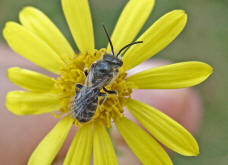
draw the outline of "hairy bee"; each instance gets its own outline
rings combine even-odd
[[[105,86],[106,86],[111,83],[115,79],[119,72],[119,68],[121,67],[123,63],[120,57],[119,56],[123,50],[124,51],[127,48],[135,44],[142,43],[142,41],[134,42],[131,43],[125,46],[115,55],[114,52],[113,46],[108,33],[104,25],[103,26],[104,30],[108,38],[111,47],[112,53],[112,55],[106,53],[103,57],[103,58],[99,60],[94,62],[91,66],[89,72],[85,71],[86,79],[84,85],[78,84],[75,85],[76,95],[74,98],[72,109],[74,119],[75,118],[80,122],[87,122],[92,119],[95,113],[98,106],[98,97],[100,96],[103,98],[99,101],[99,105],[100,105],[104,102],[108,92],[108,94],[116,94],[116,91],[111,91],[106,89]],[[102,88],[106,93],[102,92],[101,91]]]
[[[76,87],[75,85],[77,95],[75,96],[72,109],[74,113],[73,112],[73,117],[77,119],[80,122],[86,122],[90,120],[94,115],[96,111],[98,104],[98,97],[101,96],[102,96],[102,98],[99,103],[101,105],[105,99],[107,94],[105,93],[100,92],[100,88],[93,86],[83,86],[80,84],[76,84]]]

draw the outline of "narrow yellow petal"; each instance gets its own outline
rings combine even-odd
[[[93,51],[94,47],[94,36],[93,29],[92,20],[89,7],[88,0],[62,0],[62,6],[67,22],[72,34],[75,41],[79,49],[82,53],[86,53],[88,51]]]
[[[129,120],[123,117],[119,121],[115,122],[116,125],[119,131],[131,149],[142,163],[146,165],[172,165],[172,161],[170,159],[168,155],[160,145],[152,137],[143,130],[136,124]]]
[[[70,147],[67,154],[63,164],[66,165],[89,165],[90,163],[91,156],[92,152],[93,132],[93,129],[91,124],[87,124],[87,125],[82,126],[77,132],[75,137],[74,138]]]
[[[39,10],[32,7],[25,7],[20,13],[19,17],[22,24],[25,27],[31,31],[35,34],[42,40],[51,48],[61,57],[63,61],[68,62],[72,59],[73,59],[74,55],[75,55],[73,50],[68,42],[59,30],[47,16]]]
[[[58,74],[60,73],[60,69],[65,66],[65,64],[57,54],[43,41],[33,33],[24,27],[16,23],[12,22],[8,22],[5,27],[3,31],[3,34],[10,47],[16,52],[26,58],[38,65],[54,73]]]
[[[93,153],[94,165],[118,165],[118,163],[115,152],[113,148],[113,146],[110,138],[103,124],[101,123],[95,123],[94,131],[94,135],[93,144],[94,144],[93,149]]]
[[[176,152],[183,155],[188,156],[194,156],[199,154],[199,148],[197,143],[193,136],[183,127],[175,121],[163,113],[148,105],[135,100],[130,99],[126,106],[133,116],[159,141],[166,146]]]
[[[10,81],[19,86],[30,91],[35,92],[47,92],[53,89],[54,85],[54,79],[40,73],[25,69],[17,67],[13,67],[9,69],[8,70],[8,77]]]
[[[73,119],[65,117],[66,118],[61,119],[51,131],[45,137],[33,152],[28,162],[28,165],[50,165],[54,159],[61,148],[68,134],[73,123]]]
[[[58,110],[61,106],[61,104],[57,95],[56,94],[48,93],[36,93],[21,91],[13,91],[8,93],[7,92],[6,101],[6,106],[8,109],[8,110],[17,115],[21,115],[40,114],[52,112]]]
[[[130,0],[127,4],[119,18],[119,19],[116,25],[113,33],[111,39],[114,46],[114,50],[116,53],[123,47],[133,41],[133,40],[136,36],[144,24],[151,12],[153,8],[154,4],[154,0],[139,0]],[[108,45],[107,51],[111,53],[110,45]]]
[[[127,51],[123,58],[124,66],[126,70],[130,69],[144,61],[148,59],[157,53],[164,48],[178,36],[178,35],[183,29],[187,21],[187,16],[183,10],[175,10],[170,12],[163,16],[157,21],[145,32],[136,40],[141,41],[143,41],[143,43],[132,47]]]
[[[213,72],[213,68],[207,64],[206,63],[198,62],[182,62],[180,63],[172,64],[150,69],[133,75],[131,76],[127,79],[127,83],[131,86],[136,89],[173,89],[189,87],[196,85],[204,81]]]

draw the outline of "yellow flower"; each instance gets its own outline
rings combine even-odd
[[[145,32],[137,40],[144,43],[133,46],[127,50],[122,59],[123,65],[118,76],[114,82],[106,87],[109,89],[117,91],[118,95],[109,95],[105,102],[97,108],[96,113],[90,122],[83,124],[68,115],[69,112],[70,98],[75,95],[75,84],[79,83],[83,84],[85,77],[83,72],[85,68],[89,68],[92,63],[102,57],[106,52],[110,53],[110,45],[105,49],[96,50],[94,47],[94,39],[91,16],[89,7],[88,0],[62,0],[62,5],[65,16],[74,39],[81,53],[76,54],[62,34],[49,18],[40,11],[32,7],[26,7],[20,13],[19,17],[21,24],[13,22],[8,22],[4,28],[3,35],[10,46],[14,51],[43,68],[58,75],[57,79],[26,69],[15,67],[8,69],[8,78],[14,83],[25,89],[27,91],[13,91],[8,93],[6,99],[6,105],[9,110],[17,115],[40,114],[55,112],[55,116],[62,118],[37,147],[30,158],[28,164],[31,165],[46,165],[51,164],[64,142],[73,124],[79,128],[64,161],[64,165],[75,164],[89,164],[92,152],[95,165],[113,165],[118,163],[111,141],[105,127],[111,127],[112,120],[129,146],[138,158],[143,164],[166,165],[172,164],[172,162],[167,154],[156,140],[177,153],[187,156],[193,156],[199,153],[198,144],[190,133],[180,125],[169,117],[152,107],[141,102],[132,99],[131,94],[133,89],[172,89],[190,87],[198,84],[205,80],[212,72],[212,68],[207,64],[200,62],[183,62],[159,67],[147,70],[128,77],[126,72],[130,69],[151,57],[167,46],[170,42],[174,40],[184,27],[187,20],[187,16],[183,10],[175,10],[170,12],[163,16],[157,21]],[[111,38],[116,52],[126,45],[133,41],[150,14],[154,5],[154,0],[131,0],[127,4],[120,16]],[[124,111],[123,107],[126,107],[131,113],[153,136],[151,136],[137,125],[122,115]]]

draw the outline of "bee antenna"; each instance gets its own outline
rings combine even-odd
[[[131,46],[136,44],[143,43],[143,41],[135,41],[137,42],[133,42],[125,46],[120,50],[116,56],[118,57],[121,53],[122,51]]]
[[[104,30],[106,34],[110,44],[111,50],[114,57],[114,52],[113,45],[111,41],[110,37],[104,24],[102,24]]]

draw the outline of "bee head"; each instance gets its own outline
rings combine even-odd
[[[120,59],[116,56],[114,56],[110,54],[106,54],[103,56],[103,60],[107,62],[113,66],[117,68],[121,67],[123,63],[121,59]]]

